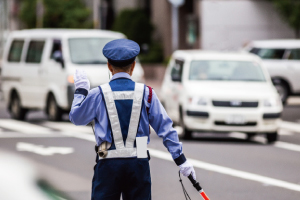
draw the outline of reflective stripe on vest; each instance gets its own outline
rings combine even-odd
[[[135,91],[117,91],[113,92],[109,84],[108,83],[100,86],[103,92],[104,97],[109,118],[111,124],[112,132],[116,149],[117,150],[109,150],[106,158],[123,157],[136,157],[136,150],[134,147],[134,142],[136,137],[141,111],[143,96],[144,88],[144,84],[135,83]],[[115,100],[133,100],[130,122],[126,142],[126,147],[124,144],[120,124],[118,115],[115,103]]]

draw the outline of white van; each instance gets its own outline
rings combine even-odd
[[[105,44],[113,39],[126,38],[123,34],[115,32],[99,30],[52,29],[34,29],[30,30],[13,31],[9,36],[4,51],[1,65],[2,69],[1,77],[2,81],[2,89],[4,98],[12,117],[20,120],[24,120],[28,111],[33,110],[40,110],[44,109],[50,120],[56,121],[61,119],[62,115],[70,110],[74,92],[74,80],[73,75],[76,69],[82,69],[86,71],[92,88],[109,81],[111,76],[106,65],[107,59],[103,56],[102,51]],[[138,62],[132,77],[135,82],[144,82],[144,73],[141,66]]]
[[[299,80],[300,72],[300,40],[287,40],[272,40],[254,41],[249,44],[245,49],[247,51],[255,54],[262,58],[263,64],[268,70],[272,78],[273,82],[279,93],[281,98],[282,102],[285,103],[289,95],[300,94],[300,78]]]

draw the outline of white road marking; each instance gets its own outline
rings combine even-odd
[[[0,127],[18,132],[19,132],[27,134],[50,134],[52,131],[49,129],[38,125],[27,123],[29,122],[24,122],[11,119],[0,119]]]
[[[93,131],[91,126],[75,126],[74,124],[67,122],[51,122],[48,121],[44,122],[40,125],[46,126],[46,127],[55,129],[68,132],[80,132],[84,133],[93,134]]]
[[[45,147],[42,145],[37,145],[28,143],[20,142],[18,144],[17,142],[16,149],[19,151],[26,151],[34,153],[45,156],[50,156],[54,154],[64,154],[62,155],[73,153],[74,151],[75,150],[71,147]]]
[[[300,145],[284,142],[278,141],[276,142],[275,142],[273,146],[279,148],[285,149],[287,150],[296,151],[300,152]],[[231,133],[230,132],[229,137],[240,139],[246,139],[246,135],[242,133]],[[252,140],[265,144],[267,142],[265,137],[258,135],[259,136],[255,136]]]
[[[189,158],[187,158],[193,165],[195,167],[202,169],[232,176],[244,179],[258,182],[287,189],[300,192],[300,185],[295,184],[284,181],[263,176],[252,173],[237,170],[230,168],[212,164],[193,159]],[[170,154],[162,151],[149,148],[148,149],[150,152],[151,156],[161,159],[174,162]],[[95,139],[90,137],[90,135],[81,133],[76,133],[74,137],[82,139],[89,141],[95,142]]]
[[[290,131],[284,129],[280,129],[278,132],[279,135],[290,136],[294,135],[294,133]]]
[[[1,133],[0,131],[0,138],[49,138],[66,137],[71,137],[66,135],[65,135],[59,132],[54,132],[51,134],[25,134],[17,132],[3,132]]]
[[[280,180],[267,177],[255,174],[233,169],[231,168],[221,166],[208,163],[193,159],[189,158],[187,158],[188,160],[194,167],[206,170],[211,171],[236,177],[248,180],[259,182],[261,183],[279,187],[291,190],[300,192],[300,185]],[[165,160],[174,162],[170,154],[165,152],[153,149],[149,149],[150,153],[151,156]]]
[[[280,128],[286,130],[291,131],[295,133],[300,133],[300,124],[298,123],[283,121],[280,123]]]
[[[296,151],[300,152],[300,145],[293,144],[279,141],[275,143],[274,146],[276,147],[285,149],[289,150]]]

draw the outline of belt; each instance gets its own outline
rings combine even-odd
[[[96,144],[95,149],[96,153],[98,154],[98,158],[99,160],[109,158],[126,158],[137,157],[137,152],[136,148],[128,148],[111,150],[107,150],[105,155],[103,155],[101,150],[99,151],[100,146],[97,146]],[[148,149],[147,152],[148,160],[150,160],[150,155]]]

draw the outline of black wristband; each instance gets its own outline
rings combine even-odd
[[[75,90],[75,94],[83,94],[81,95],[87,96],[88,92],[87,90],[82,88],[79,88]]]
[[[180,156],[175,159],[174,160],[177,166],[181,165],[182,164],[186,161],[186,159],[183,153],[180,155]]]

